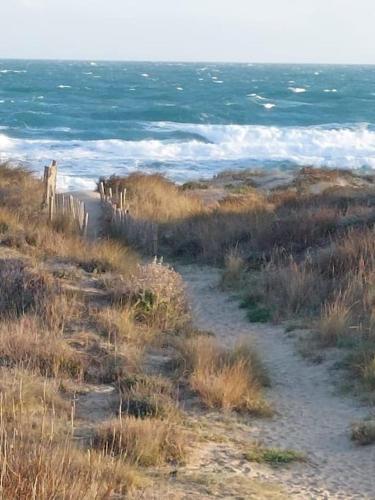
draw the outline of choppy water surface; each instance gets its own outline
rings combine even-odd
[[[213,174],[225,168],[242,168],[253,166],[260,168],[289,168],[296,165],[375,169],[375,66],[342,66],[144,63],[5,61],[0,61],[0,158],[26,161],[37,172],[52,159],[58,160],[60,167],[60,187],[65,189],[91,187],[99,176],[141,170],[164,172],[177,181]]]

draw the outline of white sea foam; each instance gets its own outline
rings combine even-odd
[[[275,107],[276,105],[272,103],[265,103],[267,104],[262,104],[263,107],[267,109],[271,109]]]
[[[2,69],[4,70],[0,70],[0,73],[4,74],[11,73],[18,74],[27,73],[27,70],[16,70],[6,69]]]
[[[142,73],[141,76],[145,77],[143,78],[148,78],[149,76],[149,74],[147,73]]]
[[[299,87],[288,87],[289,90],[294,93],[305,93],[307,90],[305,88]]]
[[[251,93],[253,94],[248,94],[247,97],[252,97],[257,100],[267,100],[267,98],[261,96],[255,93]]]
[[[36,167],[41,168],[45,162],[53,158],[59,161],[65,173],[77,179],[94,179],[102,175],[111,175],[117,167],[123,173],[137,166],[143,168],[155,162],[168,163],[166,170],[172,176],[182,168],[190,168],[202,175],[216,172],[222,168],[223,162],[241,162],[254,161],[259,164],[276,161],[289,161],[301,165],[324,166],[336,168],[358,168],[365,166],[375,169],[375,132],[364,126],[360,127],[335,128],[325,129],[321,127],[275,127],[240,125],[217,125],[183,124],[162,122],[153,124],[157,136],[157,132],[170,133],[172,137],[177,132],[185,134],[185,140],[157,140],[127,141],[115,139],[111,140],[84,141],[72,140],[27,140],[10,138],[4,134],[0,134],[0,159],[14,158],[31,162]]]
[[[323,92],[328,93],[337,93],[337,89],[324,89]]]
[[[175,88],[179,91],[183,91],[184,89],[185,88],[179,86]]]
[[[73,88],[69,85],[63,85],[61,84],[60,86],[59,84],[57,88],[64,89]]]

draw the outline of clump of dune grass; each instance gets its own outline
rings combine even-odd
[[[59,417],[70,418],[71,412],[71,403],[67,400],[63,399],[59,391],[59,383],[53,379],[47,379],[34,372],[19,368],[9,369],[3,366],[0,370],[0,384],[1,414],[4,422],[13,422],[17,421],[19,417],[23,417],[27,420],[43,417],[48,410],[58,413]]]
[[[59,258],[67,262],[71,262],[76,264],[87,272],[105,273],[111,271],[118,271],[126,275],[132,272],[137,263],[137,257],[133,252],[121,244],[107,240],[102,240],[91,242],[82,238],[78,235],[71,235],[62,233],[58,233],[48,228],[40,228],[29,241],[34,248],[37,255],[43,255]]]
[[[268,383],[268,379],[262,366],[254,350],[247,343],[241,343],[231,349],[223,348],[213,337],[201,336],[202,337],[180,339],[176,342],[177,356],[176,363],[180,371],[187,379],[190,386],[199,396],[201,400],[207,407],[228,410],[245,411],[256,414],[270,415],[271,411],[263,397],[262,386]]]
[[[304,455],[301,453],[290,449],[268,448],[256,445],[248,449],[244,454],[245,459],[251,462],[264,463],[276,467],[289,464],[295,462],[299,462],[304,461]]]
[[[136,308],[132,307],[120,307],[113,306],[100,309],[96,313],[96,319],[97,327],[101,335],[112,343],[118,346],[125,343],[136,345],[140,347],[147,345],[155,338],[156,332],[154,328],[144,325],[135,319],[136,313]]]
[[[319,338],[322,344],[328,346],[336,345],[339,340],[346,337],[348,335],[351,322],[351,313],[350,308],[347,304],[342,294],[338,294],[333,302],[324,305],[318,326]]]
[[[97,448],[112,456],[121,456],[127,463],[145,466],[152,466],[161,465],[167,463],[180,463],[184,461],[187,452],[186,437],[184,433],[174,423],[164,419],[154,418],[147,418],[141,419],[129,416],[106,422],[97,428],[94,443]]]
[[[127,189],[127,200],[130,206],[130,212],[135,218],[161,223],[194,214],[202,210],[202,204],[199,199],[186,193],[172,182],[162,175],[158,174],[152,174],[134,173],[124,178],[114,177],[104,180],[105,188],[112,188],[112,192],[115,193],[117,189]]]
[[[85,371],[85,363],[84,358],[75,351],[62,339],[43,329],[37,317],[33,316],[24,316],[18,320],[1,322],[0,325],[0,359],[3,366],[25,368],[36,372],[44,376],[55,377],[65,374],[76,379],[81,379]]]
[[[369,419],[353,424],[351,431],[351,439],[360,445],[369,445],[375,443],[375,419]]]
[[[135,375],[125,377],[119,380],[118,385],[122,402],[121,409],[123,414],[132,415],[139,418],[154,417],[177,421],[179,416],[176,391],[170,380],[160,375],[151,375],[133,374]]]
[[[224,270],[221,277],[221,286],[225,289],[230,289],[238,287],[244,275],[246,266],[243,257],[241,256],[236,248],[234,248],[226,254],[224,265]]]
[[[45,276],[30,269],[28,269],[23,261],[19,259],[8,259],[4,260],[0,260],[0,315],[5,316],[20,315],[30,310],[37,310],[41,303],[45,300],[48,293],[48,285]]]
[[[114,301],[127,307],[131,306],[134,311],[134,316],[137,321],[153,327],[165,332],[172,332],[177,330],[185,325],[189,317],[184,285],[181,276],[168,266],[156,260],[149,264],[138,266],[136,271],[130,278],[116,283],[113,292]]]
[[[346,362],[346,366],[348,367],[355,379],[358,379],[365,387],[371,391],[375,389],[375,344],[372,339],[368,339],[357,344],[347,357]]]
[[[2,467],[2,495],[6,498],[37,498],[43,500],[51,498],[79,498],[85,500],[89,500],[93,498],[105,498],[109,495],[122,496],[137,488],[141,487],[144,482],[139,474],[123,462],[93,451],[86,451],[74,447],[70,438],[55,440],[43,430],[40,423],[39,434],[31,438],[23,433],[8,431],[1,427],[0,463]]]

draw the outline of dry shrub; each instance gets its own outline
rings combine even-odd
[[[126,417],[104,423],[97,429],[95,440],[95,444],[99,449],[104,450],[107,454],[115,456],[120,456],[129,463],[144,466],[151,466],[160,465],[170,462],[176,463],[183,462],[186,455],[186,438],[184,433],[173,423],[156,418],[148,418],[140,419],[133,417]]]
[[[269,254],[276,247],[280,247],[285,249],[290,252],[298,253],[314,245],[320,244],[325,241],[337,230],[338,212],[335,208],[318,207],[314,209],[282,210],[276,211],[276,216],[271,224],[260,226],[256,239],[256,245],[258,249]]]
[[[165,332],[174,331],[184,326],[188,319],[188,310],[184,286],[181,276],[171,268],[156,260],[152,263],[138,266],[137,271],[132,277],[128,279],[116,284],[113,292],[115,301],[128,307],[131,305],[135,312],[135,319],[142,323]]]
[[[136,311],[134,307],[125,307],[119,308],[112,306],[97,311],[96,316],[97,327],[100,333],[112,343],[118,345],[129,343],[141,347],[151,342],[155,335],[155,330],[147,326],[141,324],[135,320]]]
[[[40,211],[43,189],[43,183],[34,176],[32,172],[22,167],[13,165],[9,163],[4,163],[0,165],[0,206],[7,208],[24,219],[32,220],[36,220],[40,219]]]
[[[122,402],[122,412],[139,418],[155,417],[169,420],[167,421],[178,420],[179,415],[177,404],[177,395],[172,383],[164,377],[155,375],[148,375],[134,374],[136,375],[126,377],[120,380],[118,384]]]
[[[37,317],[33,316],[25,316],[17,320],[0,323],[0,361],[3,366],[26,368],[39,373],[44,376],[51,376],[56,377],[64,374],[78,379],[82,378],[85,370],[85,364],[83,358],[75,351],[68,346],[65,341],[58,337],[43,329]]]
[[[259,289],[265,300],[268,304],[273,306],[274,315],[279,318],[286,317],[295,314],[310,314],[319,310],[326,297],[326,287],[325,283],[315,271],[310,262],[306,261],[298,264],[291,258],[288,264],[280,263],[276,259],[270,262],[263,271],[260,278]]]
[[[369,390],[375,390],[375,344],[373,339],[366,341],[364,341],[352,351],[348,358],[347,363],[354,376],[360,380]]]
[[[350,229],[341,237],[334,241],[329,254],[319,260],[320,271],[330,278],[341,279],[350,273],[367,272],[375,270],[375,232],[371,229],[365,229]]]
[[[57,412],[60,418],[64,417],[67,418],[71,415],[71,406],[69,401],[63,399],[58,391],[58,383],[52,379],[46,379],[35,373],[21,369],[9,369],[2,367],[0,370],[0,389],[1,411],[3,422],[13,423],[17,422],[21,419],[27,420],[29,424],[37,418],[43,417],[47,411]]]
[[[28,269],[23,261],[15,259],[8,259],[6,260],[0,260],[0,315],[6,316],[19,315],[31,310],[37,311],[48,295],[49,289],[45,276]]]
[[[12,211],[4,207],[0,207],[0,232],[1,238],[8,233],[16,232],[22,229],[22,225],[21,224],[18,216]]]
[[[163,175],[155,174],[150,175],[138,173],[134,173],[124,178],[112,177],[104,181],[106,187],[111,187],[114,194],[117,188],[123,189],[127,188],[127,199],[130,205],[130,212],[136,218],[161,223],[186,217],[202,210],[202,204],[197,197],[190,196],[180,189],[172,182],[166,179]]]
[[[95,272],[102,273],[110,271],[118,271],[126,275],[132,273],[137,263],[137,258],[134,252],[119,243],[107,240],[100,240],[92,242],[88,241],[77,235],[67,235],[62,233],[58,233],[49,228],[43,227],[29,237],[29,242],[34,248],[34,253],[40,256],[44,255],[57,257],[65,261],[71,262],[76,264],[88,272]]]
[[[227,349],[219,345],[214,338],[205,336],[188,338],[175,342],[178,353],[177,363],[181,372],[187,376],[190,385],[199,395],[202,401],[209,407],[227,410],[248,411],[255,414],[270,414],[270,409],[263,399],[262,392],[262,386],[268,381],[264,370],[254,351],[248,344],[242,343],[231,349]]]
[[[333,302],[324,305],[321,315],[318,328],[320,341],[321,341],[323,345],[329,346],[336,345],[339,340],[348,335],[351,322],[351,314],[350,307],[342,294],[340,292],[336,297]]]
[[[370,419],[362,422],[357,423],[352,425],[351,439],[357,443],[361,445],[369,445],[375,443],[375,419]]]
[[[228,252],[225,258],[225,265],[224,270],[222,274],[221,280],[221,284],[224,289],[227,288],[231,289],[239,286],[244,275],[246,267],[245,262],[243,258],[239,253],[237,247]]]
[[[7,431],[1,427],[0,466],[2,471],[1,490],[3,498],[15,499],[19,500],[28,499],[48,500],[54,498],[61,498],[62,500],[111,498],[113,496],[122,496],[143,484],[139,475],[127,465],[122,462],[92,451],[85,451],[74,448],[70,441],[70,437],[64,441],[52,439],[50,435],[46,435],[40,423],[39,435],[32,438],[26,434],[18,432]]]

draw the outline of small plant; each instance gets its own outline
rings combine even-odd
[[[141,323],[157,328],[165,332],[172,332],[184,327],[189,318],[188,308],[186,298],[184,285],[181,276],[171,268],[156,260],[152,263],[146,265],[138,266],[137,270],[132,277],[117,284],[113,292],[115,302],[127,307],[132,307],[134,311],[134,318]]]
[[[350,314],[350,308],[346,303],[344,298],[340,293],[332,303],[325,304],[323,308],[319,324],[319,339],[321,343],[327,346],[336,345],[339,340],[348,335],[349,331],[351,315]]]
[[[197,393],[204,404],[211,408],[218,408],[226,410],[246,411],[255,414],[267,416],[273,413],[264,400],[262,394],[262,386],[268,383],[267,377],[253,349],[248,344],[240,344],[231,349],[226,349],[218,344],[214,338],[205,336],[176,341],[176,347],[178,354],[176,364],[181,374],[186,376],[191,388]]]
[[[224,289],[231,289],[235,288],[239,286],[244,275],[245,269],[245,262],[243,258],[239,255],[237,249],[235,249],[228,253],[225,259],[225,267],[221,279],[221,284]]]
[[[122,402],[121,409],[123,414],[131,415],[138,418],[155,417],[172,420],[178,419],[177,398],[172,383],[167,379],[161,376],[140,375],[136,375],[123,378],[118,383]]]
[[[241,302],[240,307],[247,310],[246,315],[249,321],[255,323],[264,323],[268,322],[272,320],[272,314],[270,310],[266,306],[259,304],[259,298],[250,296]]]
[[[369,445],[375,443],[375,419],[369,419],[362,422],[357,423],[353,424],[351,432],[351,439],[360,445]]]
[[[247,450],[244,454],[244,458],[251,462],[264,463],[268,464],[272,466],[277,466],[286,465],[295,462],[300,462],[304,460],[304,455],[301,453],[293,450],[287,449],[270,448],[266,448],[255,446]]]
[[[184,433],[173,424],[167,421],[156,418],[148,418],[140,419],[130,416],[104,423],[97,429],[94,443],[96,447],[108,454],[114,456],[120,456],[129,463],[145,466],[152,466],[164,464],[169,462],[176,463],[180,463],[184,461],[186,454],[186,439]]]

